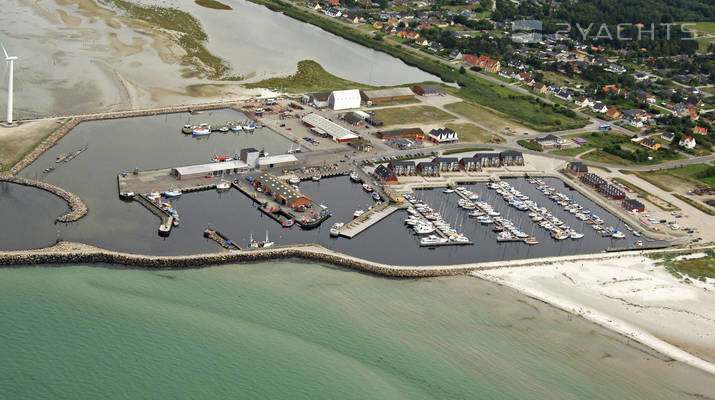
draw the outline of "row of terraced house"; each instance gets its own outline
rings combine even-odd
[[[417,163],[413,161],[395,161],[385,165],[380,165],[375,169],[374,174],[383,184],[394,184],[398,183],[398,176],[404,176],[417,175],[435,177],[444,172],[471,171],[479,171],[485,168],[493,168],[505,166],[520,166],[524,165],[523,153],[516,151],[506,151],[499,153],[477,153],[470,157],[436,157],[429,161],[425,161]]]

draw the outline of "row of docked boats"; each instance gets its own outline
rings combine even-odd
[[[255,129],[263,127],[254,121],[248,120],[246,121],[240,121],[230,122],[215,128],[207,123],[201,123],[198,125],[185,124],[180,131],[185,134],[191,134],[195,136],[205,136],[217,131],[222,133],[247,131],[252,133]]]
[[[458,201],[458,206],[463,209],[468,210],[468,216],[483,225],[494,224],[493,231],[497,233],[496,241],[501,242],[523,242],[530,245],[538,244],[538,241],[522,230],[514,223],[510,220],[501,216],[500,212],[494,209],[492,205],[483,200],[479,200],[479,195],[464,187],[456,187],[455,192],[461,197]]]
[[[584,237],[583,233],[578,232],[569,226],[566,222],[561,220],[552,214],[549,210],[544,207],[540,207],[535,201],[531,200],[525,195],[505,181],[490,184],[490,188],[496,188],[496,192],[511,206],[521,211],[529,211],[529,218],[540,227],[548,231],[553,239],[558,240],[563,240],[568,238],[575,239],[580,239]]]
[[[420,239],[420,245],[425,246],[447,244],[464,244],[471,243],[468,237],[459,232],[448,223],[444,221],[440,213],[422,201],[407,193],[404,197],[412,205],[406,209],[410,215],[403,221],[410,228],[418,235],[429,235]]]
[[[166,212],[173,217],[173,225],[178,226],[180,222],[180,219],[177,211],[173,207],[171,203],[162,199],[162,195],[157,192],[152,192],[146,196],[148,200],[162,210]],[[179,197],[177,196],[172,196],[172,193],[167,191],[164,195],[165,198]],[[180,192],[178,192],[180,197]],[[167,193],[169,193],[168,197]]]
[[[565,194],[561,193],[541,179],[531,178],[527,180],[530,184],[535,184],[537,189],[554,202],[560,206],[566,211],[573,215],[578,219],[584,222],[605,237],[611,237],[617,239],[622,239],[626,237],[625,233],[611,226],[605,227],[605,221],[595,214],[588,210],[584,210],[582,206]],[[638,232],[633,231],[634,236],[641,236]]]

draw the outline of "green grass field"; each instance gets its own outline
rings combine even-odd
[[[452,129],[457,132],[460,142],[483,143],[501,143],[502,139],[498,136],[491,133],[475,125],[466,123],[451,123],[444,125],[448,128]]]
[[[381,109],[375,110],[375,117],[381,120],[386,126],[393,125],[417,124],[446,121],[455,119],[455,116],[432,106],[409,106],[407,107],[401,107]]]
[[[517,143],[521,146],[528,149],[541,152],[543,149],[542,147],[527,140],[518,140]]]
[[[671,174],[701,182],[711,186],[715,187],[715,177],[700,178],[696,177],[697,174],[709,168],[709,165],[705,164],[693,164],[669,169],[659,172]]]
[[[577,147],[567,149],[555,150],[550,153],[566,156],[576,156],[594,148],[601,148],[608,145],[622,143],[627,143],[629,139],[627,135],[625,135],[613,132],[604,131],[602,132],[591,132],[579,134],[568,135],[567,138],[574,138],[579,137],[589,141]]]

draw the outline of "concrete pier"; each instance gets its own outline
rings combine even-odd
[[[147,197],[142,194],[138,194],[133,199],[146,208],[151,212],[156,215],[161,219],[161,224],[159,228],[159,234],[163,236],[167,236],[170,232],[174,221],[174,217],[167,211],[161,208]]]
[[[376,224],[396,211],[402,209],[406,208],[406,204],[396,204],[384,203],[375,207],[359,217],[345,224],[339,231],[339,235],[348,238],[352,238],[372,226]]]
[[[214,241],[224,248],[228,250],[241,250],[241,248],[236,244],[221,233],[217,231],[209,229],[204,230],[204,237],[205,237]]]

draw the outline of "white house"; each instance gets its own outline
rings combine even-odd
[[[606,105],[601,102],[596,102],[591,108],[594,112],[603,113],[605,113],[608,109]]]
[[[334,110],[339,110],[359,108],[360,106],[361,98],[359,90],[355,89],[349,90],[332,91],[328,99],[328,107]]]
[[[683,136],[679,143],[680,146],[687,149],[692,149],[696,146],[696,142],[694,138],[686,135],[687,136]]]
[[[457,134],[454,130],[447,128],[442,128],[440,129],[433,129],[430,131],[428,136],[430,141],[441,144],[444,143],[448,143],[457,142],[458,138]]]

